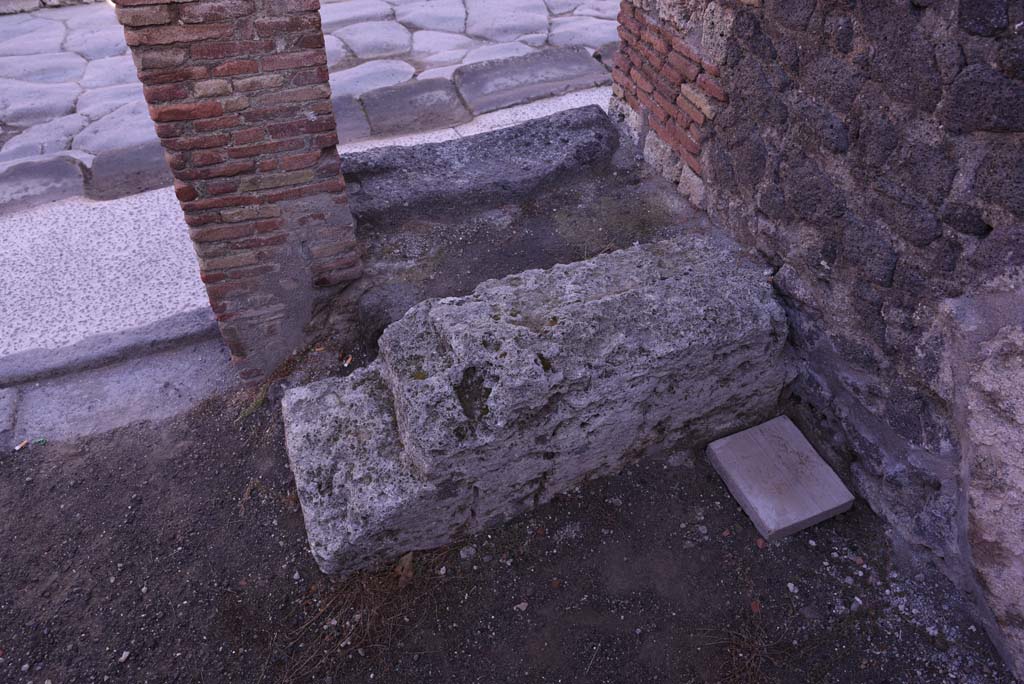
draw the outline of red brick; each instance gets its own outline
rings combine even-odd
[[[666,62],[683,75],[686,81],[692,82],[697,78],[700,71],[700,66],[696,63],[677,52],[672,52],[667,55]]]
[[[684,97],[681,94],[676,100],[676,105],[690,117],[698,125],[702,125],[706,118],[704,114]]]
[[[320,30],[320,16],[314,12],[278,17],[265,17],[257,19],[252,23],[258,36],[265,37],[274,37],[286,33],[314,30]],[[323,46],[321,38],[321,44],[314,47]]]
[[[219,116],[224,113],[223,105],[215,101],[202,101],[183,104],[159,105],[151,105],[149,109],[152,119],[157,122],[180,121],[207,118]]]
[[[253,12],[253,4],[248,0],[218,0],[183,4],[179,9],[179,17],[181,21],[187,24],[214,22],[248,15]]]
[[[638,69],[635,68],[631,70],[630,75],[636,84],[638,89],[647,93],[650,93],[654,91],[654,85],[646,78],[643,75]]]
[[[697,84],[702,90],[716,99],[723,102],[727,102],[728,98],[726,93],[718,81],[707,74],[701,74],[697,80]]]
[[[233,60],[225,62],[213,68],[211,72],[212,76],[233,76],[256,73],[259,69],[259,64],[256,60],[247,59],[245,60]]]
[[[311,167],[315,165],[321,160],[322,154],[320,149],[315,151],[281,157],[280,164],[281,169],[287,171],[302,169]],[[341,172],[338,168],[334,173]]]
[[[242,124],[243,120],[236,114],[232,114],[214,118],[195,121],[193,124],[193,129],[198,132],[208,132],[234,128]]]
[[[198,197],[198,193],[194,187],[185,183],[175,180],[174,183],[175,195],[180,202],[185,202],[193,200]]]
[[[204,135],[181,135],[176,138],[161,141],[165,148],[184,151],[198,149],[206,149],[224,146],[230,141],[230,136],[226,134]]]
[[[253,223],[240,223],[242,224],[219,225],[208,227],[189,228],[189,232],[191,239],[195,242],[205,242],[235,239],[249,236],[255,234],[255,227]]]
[[[173,16],[169,5],[151,5],[147,6],[131,7],[117,6],[116,15],[119,22],[125,26],[132,27],[137,27],[166,24],[171,22]]]
[[[236,91],[241,92],[247,92],[264,89],[281,87],[286,79],[283,74],[263,74],[234,80],[233,85]]]
[[[164,45],[193,42],[229,36],[233,33],[234,27],[230,24],[196,24],[192,25],[177,25],[155,26],[139,28],[125,28],[126,43],[131,47],[147,45]]]
[[[145,85],[151,85],[175,83],[198,80],[208,77],[208,69],[204,66],[187,66],[173,69],[150,69],[142,70],[139,74],[140,81]]]
[[[199,168],[187,169],[176,174],[177,177],[183,180],[202,180],[236,176],[253,171],[255,166],[252,160],[234,160],[223,163]]]
[[[143,94],[148,103],[158,103],[186,99],[190,94],[188,88],[182,83],[143,86]]]
[[[306,50],[304,51],[277,54],[264,57],[260,60],[261,67],[263,71],[271,71],[300,68],[300,67],[317,66],[326,63],[326,57],[323,50]]]
[[[330,87],[326,84],[281,90],[277,90],[254,97],[254,103],[258,105],[297,103],[319,100],[325,100],[330,98],[331,94]]]
[[[304,138],[296,138],[292,139],[274,141],[242,147],[232,147],[228,151],[232,158],[242,158],[251,157],[278,152],[295,150],[304,147],[305,143]]]

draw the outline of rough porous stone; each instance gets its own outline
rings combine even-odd
[[[459,201],[491,204],[522,196],[563,173],[583,166],[608,164],[619,143],[617,129],[598,106],[589,106],[559,113],[532,121],[530,125],[495,131],[443,143],[424,144],[401,148],[381,148],[342,157],[342,162],[353,203],[358,202],[362,216],[371,217],[401,206],[415,212],[421,206]]]
[[[371,91],[361,98],[373,135],[385,135],[447,127],[468,121],[472,116],[462,102],[451,81],[447,79],[419,79],[398,85]]]
[[[479,285],[470,297],[423,301],[383,333],[378,361],[347,378],[331,379],[287,391],[283,403],[287,446],[314,556],[325,573],[346,573],[414,549],[431,548],[515,516],[592,477],[617,472],[627,460],[650,450],[687,448],[758,421],[773,411],[788,376],[785,361],[786,322],[759,265],[746,260],[735,244],[721,237],[693,237],[636,247],[544,271],[530,271]]]
[[[608,72],[582,48],[553,48],[507,59],[466,65],[454,71],[454,80],[460,93],[473,113],[479,114],[545,97],[561,94],[573,90],[607,84],[611,81]]]

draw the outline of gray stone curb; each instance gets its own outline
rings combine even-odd
[[[217,337],[219,331],[211,311],[204,307],[171,316],[151,324],[127,330],[90,337],[76,344],[55,350],[33,349],[0,358],[0,390],[25,383],[100,367],[119,361],[170,349],[190,343]]]

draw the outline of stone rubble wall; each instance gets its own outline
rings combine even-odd
[[[1018,392],[1024,377],[1007,350],[1015,348],[1024,311],[1018,293],[1024,254],[1024,2],[1001,0],[871,0],[855,3],[826,3],[813,0],[641,0],[623,2],[620,51],[615,72],[616,109],[643,146],[645,156],[742,243],[757,248],[776,270],[774,281],[786,307],[804,370],[794,389],[808,428],[823,424],[818,445],[851,464],[856,486],[911,550],[938,563],[978,607],[978,614],[1001,649],[1024,676],[1024,553],[1019,542],[1024,522],[1018,452],[1024,438]],[[683,58],[703,69],[723,92],[699,91],[713,109],[704,113],[699,153],[678,143],[695,130],[668,106],[692,103],[693,83],[678,84],[668,66]],[[996,367],[1009,376],[995,387]]]
[[[371,566],[410,550],[432,548],[503,521],[593,477],[618,471],[627,460],[651,451],[688,450],[774,415],[783,386],[790,380],[784,313],[774,298],[762,264],[752,261],[728,238],[693,236],[635,247],[547,270],[533,270],[481,284],[470,296],[423,301],[383,332],[378,360],[347,377],[328,379],[287,391],[283,403],[287,447],[313,552],[325,573],[345,573]]]
[[[174,178],[174,187],[199,258],[200,273],[224,338],[244,380],[259,380],[305,343],[305,330],[318,304],[360,275],[362,266],[336,147],[338,143],[317,0],[192,0],[117,0],[117,15],[136,64],[146,101]]]

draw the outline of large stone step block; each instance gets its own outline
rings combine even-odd
[[[689,449],[769,417],[789,376],[785,359],[786,322],[762,269],[732,243],[721,237],[689,236],[483,283],[470,296],[424,301],[383,332],[378,360],[348,378],[329,379],[287,392],[284,401],[287,446],[314,553],[324,572],[345,573],[413,549],[429,548],[516,515],[591,477],[616,472],[626,460],[650,449]]]

